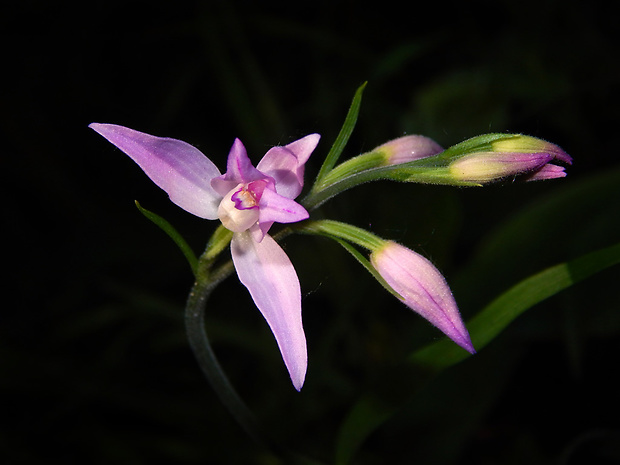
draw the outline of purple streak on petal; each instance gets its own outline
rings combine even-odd
[[[235,139],[227,160],[227,170],[225,174],[212,180],[211,185],[221,196],[225,196],[228,192],[239,184],[243,184],[265,178],[266,177],[253,166],[242,143],[239,139]]]
[[[306,341],[302,324],[301,307],[301,293],[298,277],[287,255],[277,243],[267,234],[261,243],[255,242],[249,232],[234,234],[231,244],[232,257],[239,278],[249,291],[256,305],[264,316],[274,335],[294,386],[299,391],[303,385],[307,367],[307,356]]]
[[[156,137],[121,126],[111,124],[91,123],[90,127],[132,158],[143,170],[151,180],[168,194],[172,202],[189,212],[197,216],[208,219],[216,219],[218,206],[221,197],[210,185],[210,181],[221,174],[215,165],[197,149],[189,144],[176,139]]]
[[[455,301],[445,279],[432,263],[425,258],[409,249],[393,242],[389,242],[384,246],[371,254],[371,263],[385,280],[398,294],[402,296],[406,305],[433,324],[460,346],[471,353],[475,353],[469,334],[463,323]]]
[[[490,154],[487,161],[500,163],[504,165],[506,170],[512,172],[509,174],[517,174],[523,172],[540,168],[553,159],[553,155],[549,153],[502,153],[494,157]]]
[[[233,180],[238,183],[247,183],[264,178],[263,174],[258,171],[252,164],[242,143],[239,139],[235,139],[227,160],[227,171],[225,175],[226,179]]]
[[[291,199],[295,198],[300,194],[303,187],[304,166],[313,151],[316,147],[321,136],[317,134],[311,134],[282,147],[274,147],[267,152],[257,166],[258,170],[274,179],[276,187],[276,190],[279,194]]]

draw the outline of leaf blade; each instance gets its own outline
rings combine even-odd
[[[166,220],[160,216],[142,207],[136,199],[135,203],[137,208],[143,215],[166,233],[175,243],[179,248],[187,260],[192,270],[193,275],[196,276],[196,274],[198,263],[198,259],[189,245],[177,230]]]

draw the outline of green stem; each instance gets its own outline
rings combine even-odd
[[[398,165],[391,165],[374,168],[359,172],[352,171],[352,174],[340,177],[331,184],[321,184],[321,188],[312,191],[300,202],[307,210],[314,210],[331,198],[347,190],[367,182],[382,180],[388,180],[400,182],[411,182],[431,184],[459,186],[480,186],[479,183],[454,180],[446,167],[436,166],[435,156]]]
[[[211,277],[205,272],[199,274],[189,296],[185,311],[185,323],[188,340],[200,367],[221,401],[247,433],[262,445],[266,443],[257,425],[256,420],[239,396],[225,374],[214,353],[205,330],[204,318],[207,301],[215,287],[233,271],[232,262],[228,262],[220,268],[218,273]]]
[[[297,232],[307,234],[312,234],[328,236],[354,243],[371,251],[375,251],[384,245],[387,241],[364,229],[345,223],[333,220],[317,220],[300,223],[295,228]]]

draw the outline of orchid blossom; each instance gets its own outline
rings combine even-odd
[[[249,291],[255,303],[272,330],[295,389],[300,390],[304,382],[307,366],[307,351],[301,313],[301,294],[299,280],[290,259],[268,232],[273,223],[293,223],[309,218],[307,210],[294,200],[303,188],[304,165],[320,140],[319,134],[310,134],[285,146],[272,147],[257,165],[253,166],[241,141],[235,140],[228,156],[226,173],[222,175],[214,163],[193,146],[180,140],[158,137],[113,124],[91,123],[90,127],[132,158],[155,184],[164,190],[173,202],[185,210],[199,217],[211,220],[219,219],[226,228],[233,232],[231,247],[232,258],[238,277]]]

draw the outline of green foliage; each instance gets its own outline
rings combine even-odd
[[[179,248],[187,260],[191,268],[194,275],[196,275],[198,260],[192,249],[183,237],[169,222],[160,216],[144,208],[136,200],[135,202],[136,206],[143,215],[150,220],[167,234],[175,243]]]

